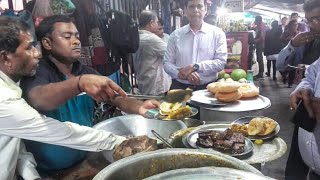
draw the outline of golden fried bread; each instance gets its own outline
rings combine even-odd
[[[242,98],[248,98],[255,97],[259,95],[259,90],[256,86],[249,84],[245,83],[241,85],[239,89],[242,93]]]
[[[215,94],[215,98],[218,98],[216,99],[222,102],[233,102],[241,98],[242,96],[242,95],[241,91],[237,90],[236,91],[229,93],[220,92],[220,91]]]
[[[214,82],[207,85],[207,90],[212,93],[214,94],[218,92],[218,89],[216,85],[221,82]]]
[[[271,134],[273,132],[274,132],[275,129],[277,124],[276,121],[273,120],[273,119],[267,117],[261,118],[261,122],[262,121],[264,125],[263,129],[257,134],[263,136]]]
[[[237,91],[240,87],[242,85],[238,82],[234,81],[224,81],[226,82],[221,82],[217,83],[215,88],[217,89],[217,92],[228,93]]]
[[[256,135],[261,131],[263,130],[264,126],[263,121],[261,119],[263,118],[254,118],[249,122],[248,131],[248,135]]]
[[[232,124],[230,128],[232,130],[230,131],[241,133],[246,136],[248,135],[248,125],[244,124]]]

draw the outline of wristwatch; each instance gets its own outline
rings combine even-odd
[[[199,65],[198,64],[194,64],[193,67],[193,72],[195,72],[199,70]]]

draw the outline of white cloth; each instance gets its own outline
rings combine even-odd
[[[164,33],[163,32],[163,37],[161,39],[166,43],[168,43],[170,36],[168,34]]]
[[[45,143],[54,144],[87,151],[94,151],[111,150],[125,139],[124,137],[114,135],[111,133],[99,130],[91,129],[91,128],[68,122],[62,123],[56,120],[40,115],[37,111],[27,104],[21,96],[22,91],[18,85],[2,72],[0,70],[0,155],[0,180],[10,180],[15,179],[15,172],[19,173],[25,180],[33,180],[40,177],[35,169],[36,163],[31,153],[26,152],[24,145],[21,139],[25,139],[43,142]]]
[[[140,41],[139,48],[133,56],[134,67],[136,75],[138,88],[141,94],[148,95],[159,95],[164,93],[169,90],[171,83],[171,77],[164,71],[163,62],[163,58],[166,48],[166,43],[159,37],[153,33],[146,30],[139,30],[139,35]]]
[[[186,84],[190,84],[190,82],[186,80],[182,80],[178,78],[179,68],[187,66],[191,64],[199,64],[199,70],[197,71],[200,77],[200,84],[206,84],[214,81],[218,78],[217,73],[224,69],[227,59],[227,47],[226,36],[224,32],[219,28],[215,26],[203,22],[200,30],[194,33],[189,24],[181,28],[174,31],[170,36],[170,37],[164,59],[164,66],[165,70],[172,78],[182,83]]]

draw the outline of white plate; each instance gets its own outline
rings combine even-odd
[[[205,107],[204,108],[212,110],[220,111],[233,112],[239,112],[257,110],[269,107],[271,103],[269,99],[261,95],[258,96],[253,98],[251,98],[241,99],[237,101],[230,103],[224,103],[227,105],[223,106],[220,106],[211,108]],[[194,102],[201,104],[205,104],[209,105],[213,103],[211,102],[216,102],[217,100],[212,93],[205,89],[205,90],[194,91],[190,100],[191,103]]]

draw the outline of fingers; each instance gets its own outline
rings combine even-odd
[[[199,74],[196,72],[192,72],[194,73],[189,74],[188,79],[189,82],[193,85],[200,85],[201,82]]]
[[[125,91],[119,86],[111,80],[109,79],[107,79],[107,83],[111,84],[110,85],[110,88],[119,95],[123,97],[127,97],[127,95]]]

